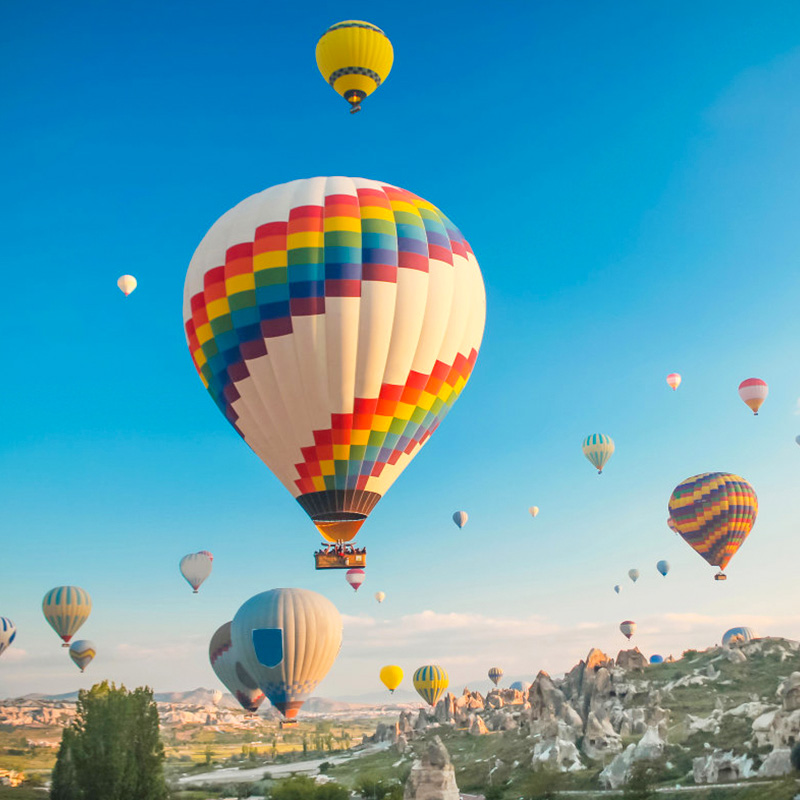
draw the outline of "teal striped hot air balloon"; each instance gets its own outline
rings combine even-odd
[[[598,470],[598,474],[602,474],[603,468],[614,452],[615,448],[614,441],[608,435],[596,433],[587,436],[582,445],[583,452],[586,457]]]
[[[51,590],[45,595],[42,606],[44,615],[47,621],[63,641],[62,647],[69,647],[69,641],[90,615],[92,607],[91,599],[88,593],[84,589],[74,586],[60,586]]]

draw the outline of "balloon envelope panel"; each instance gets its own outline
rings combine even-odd
[[[242,666],[233,647],[231,637],[231,622],[227,622],[218,628],[212,637],[209,646],[209,660],[216,675],[223,684],[234,696],[245,711],[255,713],[266,698],[255,681]]]
[[[743,643],[758,638],[758,636],[752,628],[746,627],[737,627],[730,629],[723,634],[722,641],[722,645],[728,645],[732,643]]]
[[[478,264],[468,243],[449,219],[433,205],[405,190],[367,179],[334,177],[300,180],[274,187],[246,199],[214,224],[195,252],[187,273],[184,295],[184,322],[189,349],[203,384],[227,419],[305,509],[326,539],[353,539],[365,517],[439,425],[465,386],[477,357],[485,321],[485,292]]]
[[[10,619],[4,617],[0,617],[0,656],[13,642],[16,635],[16,627]]]

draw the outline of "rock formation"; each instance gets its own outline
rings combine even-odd
[[[434,736],[429,743],[427,748],[421,759],[414,760],[404,791],[404,800],[459,800],[460,795],[455,778],[455,771],[450,759],[449,754],[438,736]]]

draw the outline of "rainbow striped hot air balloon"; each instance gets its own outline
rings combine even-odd
[[[84,589],[74,586],[60,586],[49,591],[44,597],[42,606],[44,615],[47,621],[63,641],[63,647],[68,647],[71,638],[89,617],[92,607],[90,595]]]
[[[329,542],[352,540],[373,508],[436,430],[467,383],[477,356],[485,321],[485,293],[479,266],[466,240],[442,212],[414,194],[382,182],[359,178],[320,177],[274,186],[244,200],[214,224],[196,250],[186,275],[183,314],[188,347],[202,382],[224,416],[290,492]]]
[[[613,454],[615,449],[614,443],[610,436],[595,433],[588,436],[584,441],[582,447],[585,457],[598,469],[598,474],[602,474],[603,468]]]
[[[413,684],[419,695],[431,706],[434,707],[442,695],[449,685],[449,677],[447,673],[441,666],[435,665],[426,665],[417,669],[413,676]]]
[[[669,513],[679,534],[690,546],[710,564],[720,569],[714,579],[725,580],[724,569],[751,531],[758,513],[758,499],[752,486],[742,477],[730,473],[715,472],[700,474],[687,479],[676,487],[669,501]]]
[[[767,397],[769,389],[766,382],[757,378],[750,378],[741,382],[738,389],[740,397],[745,404],[753,411],[754,415],[758,415],[759,410],[764,401]]]

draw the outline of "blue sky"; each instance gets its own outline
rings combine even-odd
[[[750,622],[766,634],[800,636],[796,580],[799,459],[800,325],[795,305],[800,288],[800,150],[798,4],[749,3],[507,3],[490,16],[459,3],[226,3],[26,3],[13,1],[0,9],[0,113],[3,387],[0,395],[3,575],[0,612],[17,622],[19,640],[0,660],[0,695],[72,689],[105,677],[164,690],[217,685],[205,658],[208,637],[252,594],[280,585],[321,590],[346,614],[345,646],[321,692],[350,695],[375,682],[381,664],[441,662],[457,684],[482,680],[490,659],[518,677],[568,668],[594,644],[615,653],[624,643],[616,625],[630,616],[641,624],[635,641],[649,654],[711,644],[731,624]],[[369,550],[368,580],[355,595],[339,573],[314,573],[310,554],[318,540],[302,510],[228,426],[198,381],[182,335],[181,305],[185,268],[203,234],[224,211],[255,191],[295,178],[339,174],[376,178],[407,188],[436,204],[458,225],[476,252],[488,291],[485,339],[471,382],[442,427],[379,505],[359,536]],[[753,483],[762,505],[754,532],[733,562],[727,584],[664,525],[669,492],[682,478],[711,469],[738,472]],[[365,18],[384,28],[396,48],[392,75],[354,117],[315,69],[314,45],[327,26],[344,18]],[[80,677],[40,615],[41,596],[64,582],[86,587],[96,608],[79,635],[98,643],[98,660]],[[176,571],[180,556],[201,549],[215,553],[214,574],[195,597]],[[596,430],[613,436],[618,450],[600,479],[580,454],[581,439]],[[758,419],[737,398],[738,382],[754,375],[770,382],[770,395]],[[114,281],[128,271],[139,278],[138,291],[125,300]],[[449,518],[462,507],[471,519],[460,533]],[[676,394],[663,381],[671,370],[685,377]],[[667,580],[654,571],[660,557],[673,563]],[[644,574],[635,587],[624,576],[633,565]],[[381,607],[371,597],[379,588],[388,594]]]

